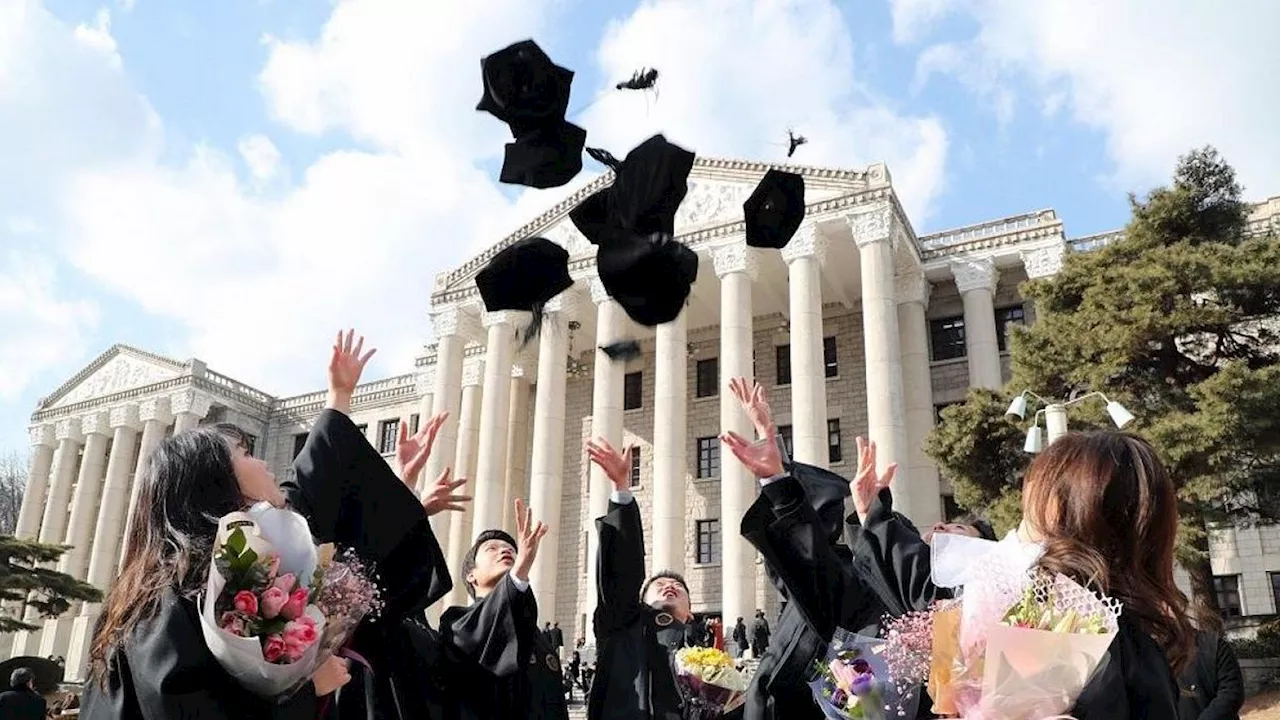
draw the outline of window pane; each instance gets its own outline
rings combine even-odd
[[[410,433],[417,433],[420,428],[420,415],[416,413],[410,415],[410,427],[409,429]]]
[[[792,425],[778,426],[778,432],[783,442],[788,457],[794,458],[794,452],[793,429]]]
[[[826,337],[823,341],[823,354],[826,378],[833,378],[838,376],[838,365],[836,337]]]
[[[1273,592],[1273,596],[1277,613],[1280,613],[1280,572],[1274,572],[1270,574],[1270,578]]]
[[[717,396],[718,392],[718,358],[697,360],[696,369],[696,397],[700,398]]]
[[[780,345],[775,348],[776,364],[776,385],[787,385],[791,383],[790,344],[786,345]]]
[[[1229,576],[1215,576],[1213,581],[1218,604],[1223,616],[1227,618],[1240,617],[1242,613],[1239,591],[1239,576],[1233,575]]]
[[[996,310],[996,319],[998,348],[1002,353],[1008,349],[1008,339],[1011,325],[1025,325],[1025,309],[1020,305]]]
[[[840,426],[840,419],[828,419],[828,428],[829,462],[837,463],[842,461],[842,450]]]
[[[630,487],[638,487],[641,483],[641,457],[638,448],[633,451],[631,458],[630,479]]]
[[[247,445],[246,449],[249,456],[255,456],[257,437],[251,434],[245,433],[245,441]]]
[[[628,373],[624,376],[624,410],[631,410],[640,408],[642,404],[643,374],[640,370],[636,372]]]
[[[393,453],[396,448],[399,419],[379,421],[379,452],[384,454]]]
[[[940,361],[965,357],[966,353],[965,344],[965,331],[963,316],[930,320],[930,340],[932,351],[932,360]]]
[[[946,522],[952,522],[961,516],[965,514],[955,501],[953,495],[943,495],[944,513]]]
[[[697,478],[713,478],[719,476],[720,464],[720,445],[717,437],[707,437],[697,439]]]
[[[700,564],[720,562],[720,523],[718,519],[696,520],[696,532],[697,544],[695,561]]]

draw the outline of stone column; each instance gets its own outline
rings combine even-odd
[[[129,494],[128,506],[125,515],[124,532],[121,539],[119,557],[117,563],[117,573],[123,570],[125,560],[128,555],[133,519],[146,478],[147,463],[152,453],[164,438],[166,429],[172,420],[169,399],[165,397],[143,399],[139,404],[139,419],[143,427],[137,460]]]
[[[722,431],[733,431],[750,438],[754,429],[727,385],[731,377],[753,377],[753,321],[752,284],[758,271],[754,252],[740,240],[733,244],[716,249],[713,255],[715,271],[721,282],[721,325],[719,369],[720,426]],[[722,450],[720,467],[721,529],[722,618],[751,617],[755,608],[755,552],[736,529],[758,492],[754,475],[726,451]]]
[[[512,367],[509,389],[509,420],[506,449],[506,474],[502,505],[502,528],[514,534],[515,528],[514,500],[520,498],[529,501],[529,408],[531,397],[530,377],[533,373],[533,364],[526,359]],[[536,508],[537,518],[542,519],[542,508]]]
[[[907,516],[919,527],[928,527],[942,519],[939,477],[937,468],[924,451],[924,444],[934,425],[934,413],[931,369],[928,351],[928,326],[926,312],[931,286],[922,272],[912,272],[896,277],[897,314],[900,336],[905,418],[908,444],[906,475],[910,480],[910,492],[900,501],[895,496],[895,509]]]
[[[627,318],[621,306],[608,295],[599,279],[594,277],[591,282],[591,297],[597,308],[595,363],[594,367],[591,436],[603,438],[620,451],[623,438],[623,389],[624,365],[613,361],[597,347],[619,340],[627,328]],[[586,615],[593,618],[598,599],[598,579],[596,575],[598,564],[599,539],[594,524],[596,519],[607,513],[612,484],[600,468],[591,462],[589,475],[588,512],[583,524],[588,536],[587,595]]]
[[[65,537],[71,492],[76,477],[81,441],[81,424],[78,418],[65,418],[55,423],[55,438],[59,443],[54,455],[53,476],[39,529],[38,542],[49,544],[61,544]],[[12,656],[34,655],[40,653],[43,631],[19,631],[14,637]],[[24,621],[30,624],[41,625],[40,618],[34,610],[27,608],[24,613]]]
[[[998,272],[991,259],[968,259],[964,260],[952,260],[951,267],[957,288],[962,296],[964,311],[965,339],[970,383],[972,387],[999,389],[1003,384],[995,319],[994,296],[998,279]]]
[[[174,434],[197,428],[201,419],[207,415],[211,405],[211,398],[203,393],[192,391],[182,391],[170,395],[170,406],[174,421]]]
[[[106,469],[106,478],[98,511],[93,543],[88,568],[87,581],[105,593],[110,590],[117,564],[119,542],[128,500],[128,483],[139,424],[138,407],[130,405],[112,408],[109,415],[109,423],[114,432]],[[71,640],[66,659],[67,677],[74,680],[84,680],[87,666],[93,631],[101,606],[94,603],[83,603],[71,629]]]
[[[476,472],[479,448],[479,432],[482,407],[482,385],[484,377],[484,362],[478,358],[464,362],[461,383],[461,394],[456,451],[453,465],[455,477],[468,479],[468,483],[463,488],[466,494],[474,494]],[[462,560],[472,543],[473,510],[470,504],[464,512],[451,513],[447,554],[449,570],[455,573],[453,589],[445,606],[452,605],[466,605],[468,597],[460,579],[456,574],[460,569]]]
[[[894,239],[901,231],[890,204],[884,203],[868,211],[848,217],[853,237],[859,248],[862,300],[868,429],[869,439],[877,443],[878,471],[882,472],[891,462],[899,465],[895,494],[910,504],[907,494],[909,486],[901,356],[895,294]]]
[[[435,367],[430,367],[416,377],[415,390],[419,400],[416,410],[419,418],[418,431],[424,428],[433,415],[433,411],[435,376]],[[405,480],[415,488],[421,487],[426,473],[421,471],[417,477]],[[411,416],[406,416],[401,419],[407,425],[410,432],[416,432],[411,422]],[[437,435],[437,448],[438,448],[439,435]]]
[[[428,482],[434,481],[446,468],[453,467],[455,477],[473,478],[472,474],[463,474],[463,468],[454,465],[458,445],[463,369],[463,355],[467,343],[478,334],[478,326],[473,313],[463,307],[447,307],[432,315],[433,328],[437,342],[437,363],[435,371],[431,416],[447,411],[448,416],[437,435],[436,441],[417,486],[420,493]],[[454,513],[440,513],[432,518],[433,530],[446,553],[450,552],[449,545],[452,535],[451,528]]]
[[[30,426],[31,456],[27,484],[14,534],[18,539],[33,539],[38,535],[39,523],[44,512],[46,496],[54,458],[54,450],[56,443],[53,424],[43,424]]]
[[[547,525],[548,531],[542,545],[545,549],[536,559],[530,575],[531,585],[537,594],[541,622],[556,619],[561,528],[564,458],[565,452],[567,360],[568,354],[567,325],[575,307],[574,298],[565,292],[546,305],[539,340],[531,465],[530,504]]]
[[[688,373],[687,315],[683,312],[674,320],[656,327],[656,340],[653,445],[652,502],[653,506],[652,567],[654,571],[668,569],[682,574],[685,569],[686,529],[687,445]]]
[[[829,447],[827,427],[826,383],[823,349],[823,311],[821,281],[821,265],[825,249],[825,239],[816,224],[806,224],[780,252],[789,269],[789,289],[792,434],[795,460],[824,468],[829,467]]]
[[[503,517],[501,505],[504,495],[506,475],[506,448],[510,417],[510,380],[516,331],[513,312],[484,313],[483,323],[487,330],[484,383],[481,404],[479,443],[474,488],[472,537],[485,530],[500,527]]]

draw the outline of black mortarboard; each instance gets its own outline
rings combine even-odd
[[[600,279],[609,296],[614,299],[635,322],[650,327],[674,320],[681,312],[697,278],[698,258],[694,252],[668,235],[660,234],[641,236],[627,234],[597,250],[597,266]]]
[[[504,159],[499,180],[504,183],[520,185],[542,189],[564,186],[582,170],[582,154],[587,131],[568,122],[559,122],[521,135],[512,143],[506,144]]]
[[[611,209],[610,198],[611,188],[607,187],[589,196],[570,211],[569,215],[572,222],[588,241],[594,245],[607,244],[608,240],[616,235],[616,229],[611,223]]]
[[[514,549],[518,548],[518,544],[512,536],[500,529],[492,529],[481,532],[463,559],[460,570],[460,578],[471,597],[475,598],[474,586],[465,579],[474,569],[476,555],[481,545],[491,540],[499,540],[508,544]]]
[[[658,233],[674,234],[674,217],[688,190],[687,180],[695,159],[695,154],[671,143],[660,133],[648,139],[629,152],[615,172],[615,179],[611,189],[611,215],[621,228],[643,235]]]
[[[532,40],[525,40],[509,46],[482,59],[481,63],[484,94],[476,110],[488,112],[508,125],[515,137],[563,120],[568,107],[571,86],[574,73],[553,63],[547,54]]]
[[[534,311],[571,286],[573,282],[568,272],[568,253],[566,249],[544,238],[533,237],[520,240],[496,254],[476,276],[476,282],[487,311],[494,312],[503,310]]]
[[[805,215],[804,180],[801,175],[771,168],[763,177],[743,206],[746,231],[746,244],[752,247],[781,249],[787,244],[799,227]]]
[[[613,342],[599,347],[611,360],[618,361],[626,361],[640,356],[641,350],[638,341],[633,339]]]

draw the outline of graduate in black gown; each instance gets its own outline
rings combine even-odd
[[[613,485],[608,514],[595,521],[599,539],[597,574],[598,602],[593,621],[596,640],[596,672],[588,700],[589,720],[681,720],[682,700],[674,675],[673,652],[686,645],[686,631],[693,618],[687,583],[680,574],[664,571],[646,580],[644,540],[640,511],[630,488],[630,448],[621,454],[601,438],[587,444],[588,457],[603,469]]]
[[[497,529],[482,531],[466,555],[459,573],[473,602],[467,607],[449,607],[440,618],[440,631],[455,687],[451,717],[467,720],[499,720],[507,718],[527,718],[531,720],[568,720],[564,680],[557,653],[547,633],[537,628],[538,608],[528,575],[548,528],[542,522],[533,522],[532,511],[516,499],[517,538]]]

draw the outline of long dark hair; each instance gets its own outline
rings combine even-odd
[[[154,616],[162,594],[170,589],[185,597],[193,597],[204,588],[219,518],[242,508],[244,503],[234,471],[229,439],[215,428],[198,428],[168,437],[146,458],[138,501],[131,520],[125,560],[121,574],[105,600],[102,618],[95,632],[90,655],[92,677],[104,682],[110,654],[128,638],[138,624]]]
[[[1164,648],[1174,672],[1180,672],[1193,660],[1196,638],[1187,613],[1187,600],[1174,581],[1174,554],[1178,525],[1177,500],[1173,481],[1148,442],[1123,432],[1070,433],[1053,443],[1031,465],[1023,485],[1023,504],[1030,526],[1041,535],[1046,550],[1039,563],[1042,568],[1071,577],[1123,602],[1123,613]]]

